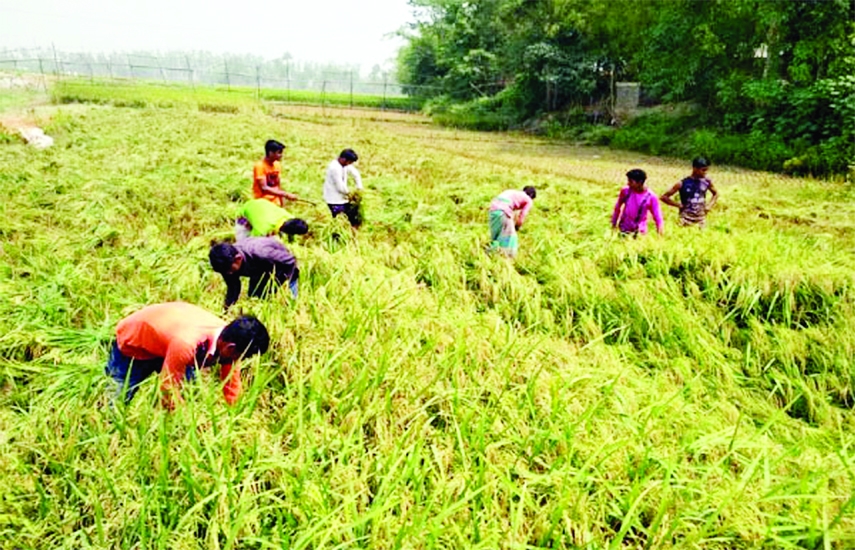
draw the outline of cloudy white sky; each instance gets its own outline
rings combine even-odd
[[[412,10],[405,0],[287,0],[278,2],[257,0],[0,0],[0,49],[55,46],[62,51],[202,50],[220,53],[251,53],[274,59],[288,52],[298,61],[337,61],[360,64],[364,67],[390,62],[402,42],[399,38],[389,36],[412,19]]]

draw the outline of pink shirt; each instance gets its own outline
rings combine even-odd
[[[517,222],[519,226],[522,226],[526,216],[530,210],[533,204],[532,200],[525,192],[518,190],[506,190],[501,193],[491,202],[490,211],[502,211],[512,218],[516,209],[520,212]]]
[[[637,231],[642,234],[647,234],[647,215],[649,211],[652,215],[657,228],[660,232],[663,227],[663,220],[658,199],[648,188],[642,193],[634,192],[627,186],[621,190],[613,211],[611,222],[612,226],[618,226],[622,232],[633,232]]]

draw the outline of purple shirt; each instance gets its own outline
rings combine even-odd
[[[280,241],[272,237],[249,237],[234,243],[234,247],[243,255],[244,259],[239,270],[232,274],[222,274],[227,286],[225,305],[226,309],[238,300],[241,292],[241,286],[240,277],[244,276],[250,278],[250,292],[264,282],[264,277],[272,274],[280,285],[286,282],[297,280],[299,276],[299,270],[294,256]]]
[[[637,231],[642,234],[647,234],[647,213],[651,213],[658,230],[661,231],[663,227],[663,220],[658,199],[654,193],[647,189],[640,193],[634,192],[627,186],[621,190],[613,211],[611,221],[612,227],[617,226],[623,232],[633,233]]]

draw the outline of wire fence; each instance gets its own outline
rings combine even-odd
[[[9,79],[22,74],[38,76],[38,80],[29,79],[23,82],[30,86],[37,84],[47,90],[49,82],[66,78],[85,79],[102,84],[142,81],[198,87],[213,86],[230,91],[254,90],[259,98],[266,96],[284,102],[324,102],[329,98],[336,98],[329,104],[353,107],[364,103],[364,96],[370,96],[377,107],[404,110],[417,110],[421,108],[425,97],[433,95],[434,88],[427,86],[405,86],[397,82],[391,74],[374,70],[367,80],[354,68],[341,69],[286,60],[263,61],[245,57],[232,59],[226,57],[199,59],[197,54],[167,54],[163,56],[146,54],[78,54],[41,49],[0,50],[0,72],[7,73]],[[273,90],[279,91],[273,95],[262,92]],[[293,92],[315,92],[289,94]]]

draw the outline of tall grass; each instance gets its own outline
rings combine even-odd
[[[197,106],[201,111],[234,113],[241,109],[250,110],[261,101],[283,103],[378,109],[390,109],[404,111],[418,111],[422,106],[423,100],[403,96],[341,93],[318,90],[282,90],[232,86],[192,86],[177,84],[164,84],[115,81],[87,81],[80,78],[55,82],[51,92],[53,102],[60,104],[89,104],[139,108],[148,107],[169,108],[183,106]]]
[[[669,212],[667,237],[624,241],[606,232],[609,210],[628,167],[645,167],[657,192],[684,176],[688,168],[657,159],[566,147],[510,135],[457,132],[414,123],[312,114],[281,118],[241,107],[236,113],[207,112],[190,102],[159,110],[150,100],[137,108],[58,109],[45,128],[58,145],[42,153],[15,142],[0,145],[1,237],[0,318],[0,546],[11,548],[437,548],[850,548],[855,546],[855,448],[853,405],[853,202],[849,187],[714,166],[711,173],[723,197],[705,232],[680,229]],[[283,291],[268,301],[242,299],[239,309],[260,316],[272,334],[272,351],[245,366],[247,392],[233,409],[224,405],[214,377],[185,386],[186,403],[172,414],[159,410],[154,380],[126,407],[109,408],[103,366],[116,321],[144,304],[181,298],[217,312],[226,289],[207,264],[207,243],[227,233],[238,204],[249,192],[249,168],[270,136],[287,143],[283,180],[290,191],[320,201],[323,167],[346,145],[357,149],[366,186],[366,224],[355,238],[323,209],[297,205],[292,211],[310,222],[312,234],[291,246],[301,265],[300,299],[294,304]],[[516,263],[486,255],[486,204],[500,189],[537,185],[535,208],[520,235],[522,250]]]

